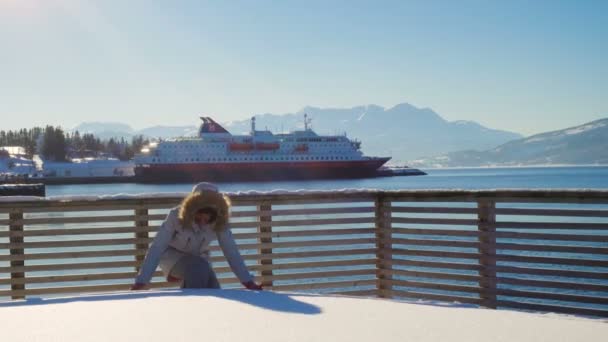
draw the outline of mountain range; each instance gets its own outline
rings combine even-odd
[[[471,150],[457,151],[434,157],[415,160],[407,163],[411,166],[420,167],[463,167],[498,166],[545,165],[601,164],[608,164],[608,118],[607,118],[560,130],[543,133],[524,138],[513,140],[494,148],[485,150]]]
[[[443,154],[454,151],[474,149],[488,149],[523,136],[517,133],[488,128],[472,121],[448,121],[429,108],[418,108],[407,103],[403,103],[387,109],[377,105],[365,105],[348,108],[328,108],[306,107],[297,112],[279,115],[270,113],[255,115],[257,130],[268,129],[276,133],[300,129],[304,126],[303,116],[305,112],[312,121],[312,128],[319,134],[346,134],[361,141],[364,154],[376,156],[393,156],[393,162],[399,163],[422,157]],[[170,137],[196,135],[197,126],[156,126],[136,131],[123,123],[97,123],[83,123],[73,129],[78,131],[93,133],[103,138],[116,137],[127,137],[139,134],[151,137]],[[220,116],[214,118],[233,134],[244,134],[250,131],[250,119],[224,122]]]
[[[461,167],[574,164],[608,164],[608,118],[561,130],[538,134],[525,138],[513,132],[488,128],[471,121],[447,121],[431,109],[415,107],[404,102],[389,109],[374,105],[367,105],[348,108],[328,108],[306,107],[295,113],[281,114],[255,114],[257,130],[270,130],[276,133],[304,128],[304,113],[312,120],[312,128],[319,134],[345,134],[361,141],[364,154],[374,156],[392,156],[392,164],[407,164],[414,167]],[[93,133],[103,138],[116,137],[128,137],[139,134],[154,138],[162,138],[197,135],[198,126],[157,126],[136,130],[123,123],[92,122],[79,125],[74,130]],[[219,117],[214,118],[233,134],[248,134],[251,124],[249,119],[225,122]]]

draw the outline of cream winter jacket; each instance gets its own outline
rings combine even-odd
[[[228,208],[229,204],[218,197],[208,194],[193,193],[178,207],[171,209],[167,217],[161,226],[153,242],[150,246],[135,282],[141,284],[148,284],[159,263],[165,276],[168,276],[171,270],[183,255],[197,255],[209,260],[209,244],[217,238],[220,246],[231,268],[240,281],[244,283],[253,280],[239,252],[227,223]],[[192,221],[194,213],[199,209],[206,206],[214,207],[218,212],[218,217],[215,225],[198,225]]]

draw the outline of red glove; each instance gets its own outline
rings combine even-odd
[[[133,291],[140,290],[145,290],[146,288],[146,284],[136,283],[131,286],[131,290],[135,290]]]
[[[179,282],[182,280],[179,278],[177,278],[171,275],[170,274],[167,278],[167,281],[170,282]]]
[[[250,280],[250,281],[243,283],[242,283],[244,287],[250,290],[256,290],[260,291],[262,290],[262,286],[255,283],[254,281]]]

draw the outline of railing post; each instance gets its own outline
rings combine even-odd
[[[135,239],[146,239],[149,237],[149,233],[147,229],[149,226],[149,220],[147,219],[148,213],[148,209],[142,206],[135,209],[135,229]],[[135,247],[136,252],[135,259],[137,263],[136,270],[138,273],[146,254],[142,254],[136,253],[141,250],[146,251],[148,248],[148,243],[142,243],[136,242]],[[141,217],[146,217],[145,219]]]
[[[257,207],[257,211],[260,213],[258,219],[260,223],[258,227],[258,239],[261,244],[272,243],[272,238],[269,233],[272,233],[272,226],[268,223],[272,222],[272,214],[271,216],[272,205],[268,202],[262,202]],[[263,267],[269,267],[273,264],[271,256],[273,252],[271,248],[261,248],[257,251],[261,255],[260,260],[260,265]],[[273,274],[272,268],[265,268],[260,271],[262,287],[273,287],[273,282],[271,278]]]
[[[9,241],[11,245],[10,252],[10,256],[24,256],[24,248],[12,248],[12,244],[23,244],[24,240],[23,234],[24,226],[22,222],[23,218],[23,210],[16,208],[10,211],[9,216],[9,230],[10,234]],[[14,272],[12,268],[19,267],[23,267],[25,263],[23,259],[19,260],[10,260],[11,274],[11,281],[25,278],[25,271]],[[16,291],[25,290],[25,283],[19,284],[11,282],[11,291]],[[25,299],[25,295],[12,295],[11,299]]]
[[[496,278],[496,225],[496,215],[495,211],[496,207],[496,203],[494,200],[480,199],[477,204],[478,206],[478,225],[480,248],[479,247],[481,272],[479,272],[481,277],[479,284],[482,290],[480,296],[482,300],[482,306],[488,308],[496,309],[497,304],[496,291],[497,287]]]
[[[378,194],[375,201],[375,205],[376,255],[377,259],[376,272],[376,285],[378,297],[387,298],[392,298],[392,286],[391,282],[392,278],[392,244],[391,221],[391,202],[383,198],[383,194]]]

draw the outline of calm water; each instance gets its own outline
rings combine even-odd
[[[335,180],[272,182],[244,182],[222,183],[218,184],[222,191],[272,190],[279,189],[295,190],[300,189],[319,190],[354,188],[369,188],[390,190],[401,189],[484,189],[509,188],[608,188],[608,166],[604,167],[567,167],[503,168],[443,169],[424,170],[429,174],[424,176],[391,177],[354,180]],[[172,184],[162,185],[140,184],[105,184],[101,185],[73,185],[47,186],[47,196],[66,195],[95,195],[125,193],[130,194],[152,192],[181,192],[190,191],[192,184]]]

